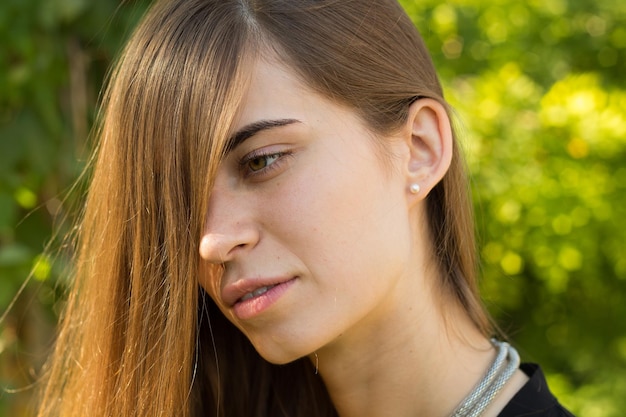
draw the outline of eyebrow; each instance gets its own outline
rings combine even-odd
[[[243,143],[245,141],[251,137],[262,131],[301,122],[296,119],[278,119],[276,120],[260,120],[249,124],[240,129],[229,137],[225,149],[225,154],[227,154]]]

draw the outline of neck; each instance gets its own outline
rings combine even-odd
[[[495,351],[490,343],[476,328],[464,311],[450,312],[447,321],[430,306],[422,308],[397,304],[391,308],[380,307],[385,311],[376,313],[376,320],[362,325],[358,331],[343,335],[339,340],[319,351],[311,358],[317,366],[340,417],[393,415],[398,417],[423,415],[444,417],[449,416],[482,377],[495,357]],[[449,323],[454,323],[454,328],[449,327]]]

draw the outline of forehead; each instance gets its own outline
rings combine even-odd
[[[325,101],[325,99],[308,87],[300,79],[295,72],[275,59],[258,59],[250,71],[250,78],[248,87],[242,99],[238,115],[233,126],[234,130],[251,123],[261,120],[285,119],[292,118],[297,119],[302,117],[302,113],[312,109],[315,105]]]

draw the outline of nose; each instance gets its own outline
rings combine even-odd
[[[254,247],[259,239],[259,232],[253,220],[250,204],[246,204],[245,199],[238,198],[235,191],[227,191],[214,189],[209,200],[206,222],[200,242],[199,252],[202,259],[212,264],[222,264],[230,261]]]

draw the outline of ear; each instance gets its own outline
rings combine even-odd
[[[442,104],[435,100],[427,98],[421,98],[410,105],[408,118],[402,132],[404,142],[408,148],[408,159],[406,166],[407,193],[411,194],[409,200],[412,204],[424,199],[428,194],[443,177],[449,168],[452,156],[453,142],[451,123],[445,108]]]

